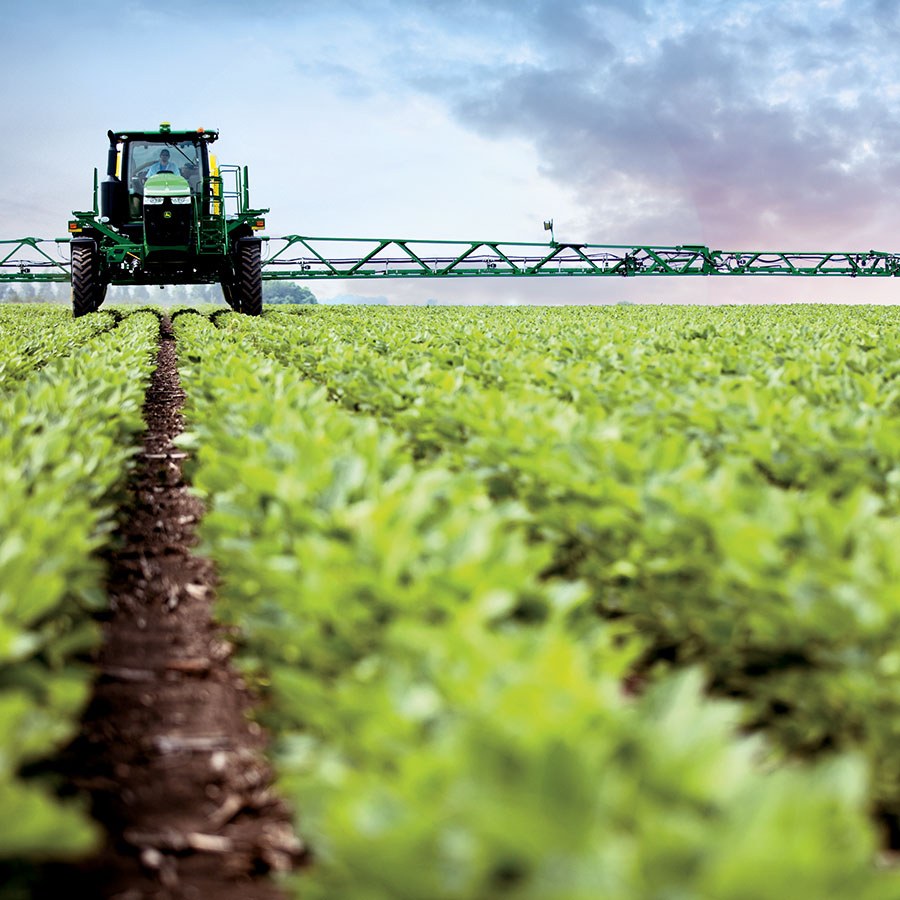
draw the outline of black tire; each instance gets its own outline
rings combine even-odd
[[[72,243],[71,248],[71,277],[73,316],[76,318],[98,310],[105,297],[107,286],[101,281],[99,269],[99,255],[95,243]]]
[[[251,316],[261,316],[263,303],[262,297],[261,246],[259,240],[240,240],[237,245],[236,264],[236,293],[239,299],[239,311]]]

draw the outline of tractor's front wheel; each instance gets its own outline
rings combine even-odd
[[[107,286],[100,277],[99,253],[95,242],[86,242],[71,243],[71,276],[73,315],[76,318],[95,311],[99,308],[105,297]]]
[[[261,244],[259,240],[247,239],[238,240],[236,253],[235,266],[236,283],[235,288],[240,299],[239,306],[240,311],[247,315],[258,316],[262,314],[262,304]]]

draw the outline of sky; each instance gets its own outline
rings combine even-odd
[[[63,236],[70,210],[90,208],[93,167],[105,170],[107,130],[150,129],[167,120],[176,128],[217,127],[219,160],[249,165],[252,204],[269,208],[267,234],[526,241],[546,241],[542,221],[553,217],[558,240],[616,244],[704,244],[716,249],[900,251],[900,0],[720,0],[343,0],[339,3],[231,0],[46,1],[7,9],[0,38],[5,140],[0,143],[0,238]],[[900,302],[900,280],[749,278],[481,279],[310,283],[319,297],[384,294],[390,302],[542,303]]]

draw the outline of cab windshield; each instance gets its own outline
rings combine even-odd
[[[131,141],[128,156],[128,175],[129,193],[134,196],[142,196],[146,179],[163,171],[179,175],[187,180],[193,194],[199,193],[202,181],[202,171],[200,146],[199,142],[187,140],[178,142],[142,141]]]

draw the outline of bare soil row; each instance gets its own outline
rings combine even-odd
[[[213,564],[194,553],[196,525],[203,514],[203,504],[190,493],[181,470],[185,455],[171,443],[183,428],[181,409],[184,399],[178,376],[175,340],[169,319],[161,320],[158,362],[145,402],[146,436],[132,476],[114,547],[107,553],[109,608],[95,689],[80,735],[62,756],[62,770],[73,788],[90,794],[93,814],[107,834],[101,853],[84,863],[51,871],[41,896],[79,896],[128,898],[216,898],[220,900],[272,900],[281,896],[268,876],[294,867],[303,852],[291,828],[289,812],[271,790],[271,773],[264,759],[265,736],[248,715],[253,700],[229,660],[232,646],[213,620],[216,580]]]

